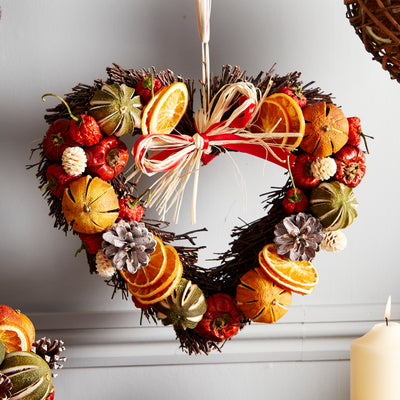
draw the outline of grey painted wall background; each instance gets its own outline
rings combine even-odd
[[[73,258],[80,241],[54,229],[32,171],[24,170],[29,161],[30,149],[45,134],[47,127],[43,119],[44,109],[54,104],[50,98],[44,105],[40,96],[49,91],[63,95],[79,82],[91,84],[94,79],[106,77],[105,68],[115,62],[126,68],[154,67],[171,70],[188,77],[201,78],[201,51],[197,30],[194,1],[184,0],[53,1],[3,0],[0,24],[0,106],[1,136],[0,159],[1,258],[0,301],[30,313],[77,313],[133,310],[131,303],[117,298],[111,301],[111,289],[105,286],[101,278],[90,275],[83,255]],[[315,263],[320,273],[320,281],[312,296],[294,296],[293,305],[307,311],[311,306],[328,306],[325,318],[329,320],[329,306],[384,304],[388,295],[393,294],[394,310],[400,305],[398,243],[399,210],[398,154],[400,142],[399,121],[399,87],[368,54],[345,17],[343,1],[296,0],[214,0],[211,27],[211,64],[213,73],[218,75],[222,64],[239,65],[251,75],[268,69],[276,62],[276,73],[283,74],[296,70],[301,71],[304,82],[313,81],[325,91],[333,93],[346,115],[360,117],[366,133],[376,137],[370,144],[371,153],[367,159],[367,176],[356,190],[360,216],[346,232],[349,247],[339,255],[319,254]],[[229,158],[220,157],[201,170],[197,227],[207,226],[209,233],[199,235],[198,243],[209,246],[201,255],[203,265],[214,265],[206,260],[227,247],[232,226],[240,224],[238,217],[251,222],[263,214],[259,195],[284,181],[283,170],[246,155],[234,154],[234,159],[246,184],[242,190]],[[287,376],[305,386],[298,390],[302,398],[342,399],[347,390],[347,362],[311,363],[276,363],[228,365],[225,379],[228,386],[240,377],[256,376],[259,380],[252,382],[254,398],[263,398],[274,381],[285,387],[283,398],[289,398],[292,389],[287,384]],[[126,376],[138,376],[134,383],[139,398],[155,399],[145,388],[154,380],[138,379],[145,372],[139,367],[89,370],[71,369],[60,375],[58,399],[77,398],[83,390],[91,398],[104,398],[117,392],[121,398],[131,398],[132,386],[124,386]],[[214,381],[208,393],[223,394],[213,376],[221,373],[219,367],[179,366],[170,369],[163,367],[146,367],[148,372],[159,374],[166,385],[171,384],[170,397],[183,398],[173,386],[172,377],[185,378],[195,373],[200,379]],[[99,394],[91,384],[102,374],[117,378],[118,388]],[[193,228],[189,223],[189,209],[185,206],[179,225],[170,227],[179,233]],[[321,379],[308,398],[304,381],[313,373]],[[241,398],[246,391],[238,389],[229,393],[232,398]],[[77,381],[83,375],[87,383],[83,388]],[[341,392],[335,387],[338,381],[345,385]],[[205,390],[195,398],[205,398]],[[361,314],[357,320],[369,319]]]

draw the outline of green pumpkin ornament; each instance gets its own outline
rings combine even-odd
[[[323,182],[317,187],[312,189],[310,200],[310,207],[313,215],[320,219],[322,226],[329,231],[334,231],[345,228],[350,225],[358,215],[356,208],[359,205],[351,188],[338,181],[334,181],[332,182]]]
[[[5,355],[5,348],[3,343],[0,339],[0,365],[1,365],[4,359]]]
[[[170,296],[155,305],[157,312],[157,318],[161,320],[164,325],[173,325],[175,329],[194,329],[202,318],[207,309],[205,297],[201,289],[195,284],[188,280],[183,278]]]
[[[9,353],[5,356],[4,360],[0,367],[0,372],[7,376],[12,382],[11,396],[10,400],[16,399],[21,400],[42,400],[46,399],[50,392],[52,387],[52,378],[49,365],[38,355],[31,352],[19,351]]]
[[[139,128],[141,124],[142,105],[140,100],[140,96],[134,96],[136,90],[124,84],[112,83],[114,84],[104,84],[101,89],[96,91],[90,102],[91,107],[89,112],[96,120],[102,132],[109,136],[113,135],[119,137],[125,134],[134,134],[134,128]]]

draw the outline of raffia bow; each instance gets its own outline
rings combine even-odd
[[[194,175],[192,202],[191,224],[196,222],[196,203],[200,164],[209,162],[212,158],[210,154],[213,148],[222,151],[226,149],[235,150],[253,155],[275,163],[286,168],[290,164],[294,163],[295,156],[274,144],[273,139],[285,137],[299,136],[299,133],[274,133],[275,126],[271,132],[252,133],[243,127],[231,127],[240,125],[240,119],[251,105],[255,108],[249,120],[243,122],[246,126],[251,124],[256,117],[267,90],[259,101],[256,88],[249,82],[238,82],[233,84],[225,86],[212,100],[208,111],[199,108],[194,117],[198,132],[192,136],[176,134],[162,135],[154,134],[143,136],[136,142],[133,150],[134,162],[137,169],[132,176],[141,173],[151,176],[161,172],[165,173],[151,186],[152,194],[147,204],[150,208],[153,204],[163,219],[167,212],[175,205],[173,220],[177,222],[185,188],[190,176]],[[232,108],[235,103],[235,108],[227,120],[222,120],[225,113]],[[247,97],[244,101],[236,107],[238,95]]]

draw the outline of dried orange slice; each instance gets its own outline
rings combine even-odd
[[[163,300],[169,296],[177,286],[182,278],[183,268],[179,269],[178,273],[174,280],[172,281],[170,285],[165,288],[161,291],[157,293],[153,296],[148,298],[137,297],[137,298],[139,302],[140,303],[145,305],[152,304],[159,302]],[[129,289],[129,283],[128,285],[128,291]]]
[[[236,297],[237,305],[246,317],[256,322],[273,323],[280,319],[287,311],[286,305],[290,305],[292,298],[291,293],[277,284],[267,276],[263,272],[260,268],[256,268],[251,270],[241,277],[239,285],[237,286]]]
[[[263,268],[266,272],[271,271],[272,274],[281,278],[283,282],[286,282],[294,288],[306,289],[308,290],[313,288],[318,282],[319,276],[317,271],[310,261],[298,261],[294,262],[285,257],[278,255],[274,247],[274,243],[265,245],[262,251],[262,255],[267,265],[268,266]],[[262,268],[264,264],[260,264]]]
[[[295,133],[299,133],[301,135],[297,137],[288,137],[285,146],[286,150],[291,151],[298,147],[302,140],[304,135],[305,129],[305,121],[301,107],[296,103],[296,101],[289,96],[283,93],[277,93],[270,96],[268,96],[266,100],[270,100],[275,102],[282,106],[287,114],[289,122],[289,132]]]
[[[154,105],[158,100],[162,94],[166,91],[168,87],[167,86],[162,88],[155,94],[155,95],[147,104],[143,110],[141,120],[141,130],[143,135],[148,135],[149,133],[149,126],[150,115],[152,114]]]
[[[146,134],[167,134],[171,133],[186,112],[189,99],[188,91],[186,85],[182,82],[175,82],[159,91],[150,103],[146,107],[146,114],[142,122],[145,126]]]
[[[263,132],[284,133],[289,132],[290,126],[288,116],[284,108],[278,103],[266,97],[260,108],[259,114],[256,121],[251,127],[251,132]],[[284,145],[287,141],[288,137],[283,137],[281,138],[273,138],[272,141],[279,145]]]
[[[171,284],[176,277],[183,269],[182,263],[180,261],[179,256],[174,247],[170,246],[165,246],[166,252],[166,267],[162,275],[159,279],[151,285],[144,287],[138,287],[128,284],[128,288],[129,292],[140,300],[144,298],[149,298],[153,296],[164,289]]]
[[[0,339],[4,346],[6,354],[11,352],[18,351],[29,351],[31,347],[31,343],[29,335],[22,327],[15,323],[9,322],[10,323],[5,323],[0,326]]]
[[[156,241],[156,246],[155,251],[151,254],[149,263],[147,266],[140,268],[137,272],[133,274],[128,271],[124,269],[120,270],[120,273],[127,283],[135,287],[145,287],[149,286],[153,284],[161,277],[165,270],[167,263],[167,258],[165,246],[160,238],[153,236]]]
[[[293,292],[304,295],[311,294],[315,286],[310,287],[306,287],[298,285],[296,286],[287,280],[280,276],[273,270],[269,266],[266,262],[263,256],[262,251],[259,254],[259,262],[260,266],[264,273],[265,273],[272,279],[277,283],[283,287]]]

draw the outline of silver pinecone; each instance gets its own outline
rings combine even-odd
[[[134,274],[141,267],[147,266],[150,260],[150,255],[155,251],[156,243],[152,233],[145,227],[144,223],[133,221],[127,221],[121,220],[112,226],[108,231],[103,234],[103,249],[105,256],[111,260],[115,268],[119,270],[125,269]]]
[[[277,253],[286,257],[293,261],[310,261],[315,257],[316,253],[320,249],[320,245],[324,237],[322,230],[322,226],[319,220],[311,215],[303,213],[298,213],[298,214],[287,217],[275,226],[274,234],[275,234],[274,242]]]

